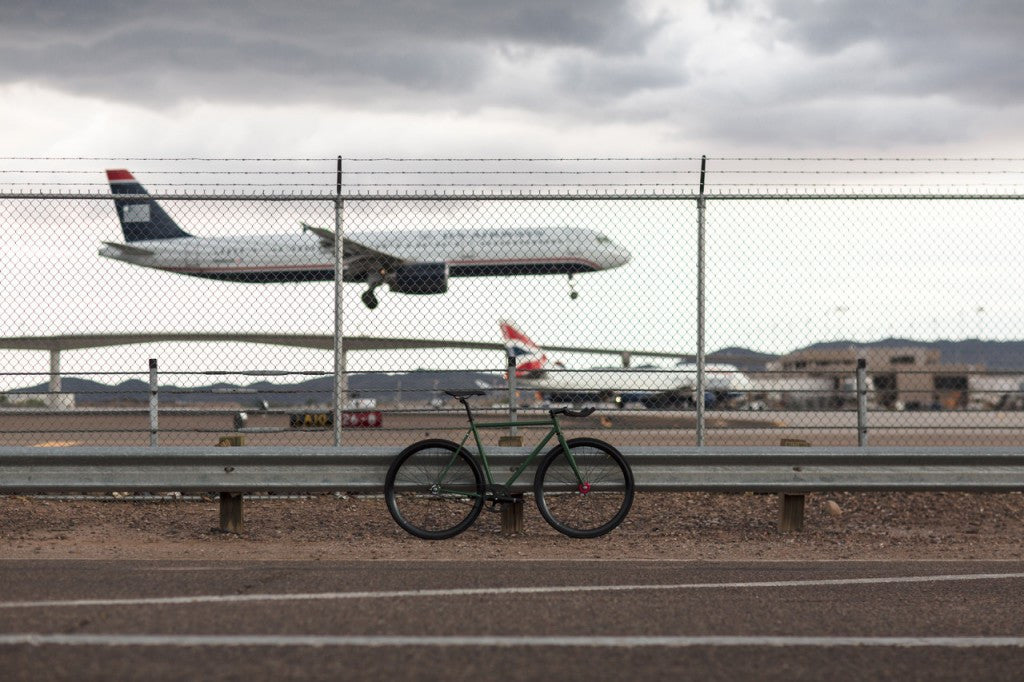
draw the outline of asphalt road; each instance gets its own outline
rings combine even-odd
[[[905,562],[727,563],[596,561],[534,562],[187,562],[9,561],[0,562],[0,666],[4,679],[446,679],[741,679],[1020,679],[1024,658],[1024,562]]]

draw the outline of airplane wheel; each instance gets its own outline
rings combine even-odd
[[[378,305],[378,300],[372,290],[368,290],[361,295],[361,299],[364,304],[369,309],[374,310]]]
[[[578,297],[578,292],[573,291],[573,292],[570,293],[570,299],[572,300],[576,300]]]

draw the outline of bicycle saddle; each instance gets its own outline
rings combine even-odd
[[[461,400],[462,399],[475,396],[480,396],[485,395],[485,391],[479,390],[446,390],[443,392],[450,396]]]
[[[573,417],[580,418],[588,416],[595,412],[596,408],[592,407],[588,407],[577,411],[571,410],[565,407],[548,410],[552,417],[559,414],[563,414],[569,417]]]

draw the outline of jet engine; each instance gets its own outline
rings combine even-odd
[[[446,293],[448,289],[448,265],[444,263],[411,263],[399,267],[388,277],[387,282],[391,291],[398,293],[420,295],[429,295]]]

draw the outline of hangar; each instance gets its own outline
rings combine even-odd
[[[970,376],[985,371],[984,365],[952,364],[943,363],[938,350],[917,346],[887,347],[864,347],[852,345],[844,348],[804,349],[788,354],[768,363],[767,369],[783,376],[821,377],[832,378],[834,390],[844,389],[855,375],[858,360],[865,359],[867,366],[867,373],[873,385],[875,405],[892,409],[962,409],[968,407]]]

